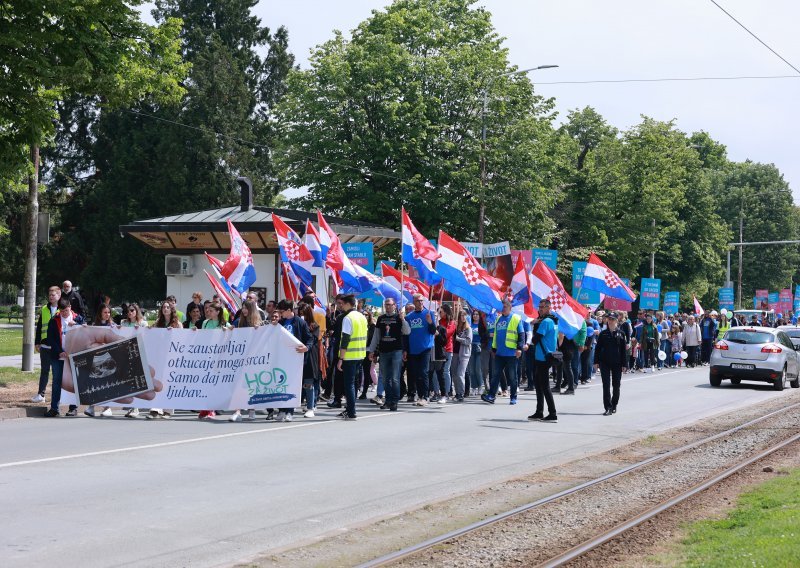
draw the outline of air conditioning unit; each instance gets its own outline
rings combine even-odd
[[[165,260],[165,276],[193,276],[193,260],[191,256],[166,255]]]

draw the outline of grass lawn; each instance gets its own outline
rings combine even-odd
[[[38,371],[34,373],[26,373],[16,368],[10,367],[0,367],[0,388],[4,388],[13,383],[25,383],[33,381],[38,381],[39,376]]]
[[[699,522],[690,525],[688,537],[681,543],[677,556],[678,563],[683,566],[724,567],[755,566],[778,567],[789,567],[800,566],[800,468],[763,484],[740,496],[736,507],[725,519]]]
[[[21,328],[0,328],[0,356],[13,355],[21,355],[22,351],[22,337],[23,333]]]

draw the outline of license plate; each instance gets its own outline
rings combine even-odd
[[[752,370],[756,367],[752,364],[731,364],[731,368],[734,369]]]

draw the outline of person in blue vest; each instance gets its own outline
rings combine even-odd
[[[536,363],[535,384],[537,399],[536,412],[532,415],[528,416],[528,420],[549,423],[556,423],[558,419],[553,397],[549,384],[549,373],[554,359],[553,354],[557,348],[557,324],[554,318],[550,313],[552,303],[547,299],[542,299],[539,304],[539,318],[534,324],[534,354]],[[548,415],[544,416],[543,412],[545,400],[548,407]]]
[[[701,345],[701,361],[702,365],[709,365],[711,353],[713,349],[713,345],[717,337],[718,328],[717,323],[710,312],[706,309],[704,316],[700,322],[700,327],[702,340]]]
[[[480,397],[486,403],[494,404],[501,377],[503,374],[510,386],[510,404],[514,406],[517,402],[518,379],[517,372],[518,361],[521,356],[525,342],[525,333],[522,318],[518,313],[512,313],[512,302],[507,299],[503,301],[503,308],[501,314],[495,322],[495,331],[492,342],[492,349],[495,354],[494,359],[494,366],[489,391]]]
[[[405,317],[409,327],[407,351],[404,358],[407,362],[407,370],[410,387],[413,383],[416,387],[418,399],[415,403],[419,406],[426,406],[428,402],[428,395],[429,391],[428,376],[430,364],[431,350],[434,345],[434,336],[436,332],[436,325],[433,315],[424,306],[424,298],[420,293],[413,296],[414,310]],[[409,392],[409,401],[413,395]]]

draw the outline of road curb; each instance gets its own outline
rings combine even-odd
[[[0,421],[12,419],[15,419],[31,417],[43,417],[46,409],[45,407],[17,407],[15,408],[0,409]]]

